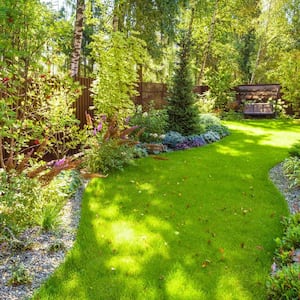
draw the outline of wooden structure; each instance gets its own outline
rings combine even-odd
[[[281,97],[280,88],[280,84],[257,84],[255,85],[240,85],[235,88],[236,94],[236,99],[239,106],[242,106],[244,115],[247,116],[274,116],[276,112],[275,111],[275,107],[278,101]]]

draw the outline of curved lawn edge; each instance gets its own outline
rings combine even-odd
[[[189,150],[183,155],[176,153],[167,154],[169,161],[155,161],[150,158],[139,161],[136,166],[128,168],[123,174],[116,174],[105,180],[93,180],[85,191],[81,222],[75,247],[70,253],[66,261],[40,291],[40,299],[50,299],[55,295],[56,299],[69,298],[79,292],[82,300],[103,295],[117,299],[122,294],[126,300],[133,295],[140,295],[149,299],[166,298],[175,298],[182,290],[182,284],[189,282],[184,294],[187,298],[194,295],[200,299],[208,297],[229,296],[232,292],[246,299],[263,299],[264,280],[269,271],[270,261],[274,247],[273,238],[280,233],[279,218],[287,213],[287,207],[279,193],[268,179],[268,170],[286,156],[288,146],[286,142],[288,135],[291,145],[296,133],[287,130],[283,138],[280,134],[280,130],[272,124],[273,128],[262,130],[267,122],[263,122],[261,127],[248,123],[240,126],[231,122],[234,134],[221,142],[198,149]],[[182,177],[180,172],[190,170],[194,163],[202,171],[194,173],[203,185],[186,175]],[[222,186],[222,193],[211,189],[211,181],[219,186],[225,179],[217,175],[220,170],[226,171],[226,182]],[[210,203],[196,201],[197,195],[196,188],[205,191],[206,198],[210,197]],[[150,250],[145,245],[133,246],[139,241],[138,236],[148,236],[141,233],[148,233]],[[188,198],[181,189],[189,180],[194,189]],[[252,167],[244,171],[241,176],[237,170],[241,170],[243,163],[235,158],[242,155],[242,160]],[[259,160],[257,154],[268,154],[269,160]],[[254,156],[250,149],[253,144],[259,145]],[[95,259],[96,253],[91,248],[103,252],[99,259]],[[85,278],[80,275],[83,270],[90,280],[88,284]],[[215,222],[209,215],[217,219],[222,216],[222,222]],[[236,226],[233,231],[225,225],[231,224]],[[209,273],[214,280],[204,281]],[[124,239],[127,235],[132,237],[132,243]],[[238,184],[231,179],[240,179],[243,184]],[[230,195],[239,205],[235,201],[225,202]],[[246,225],[252,228],[248,237]],[[212,159],[211,153],[217,154],[217,159]],[[191,220],[196,210],[198,218]],[[124,264],[128,267],[127,272],[121,268]],[[158,186],[154,182],[153,177],[157,176]],[[247,147],[239,143],[241,137]],[[263,218],[258,211],[263,209]],[[228,170],[229,162],[234,165]],[[95,289],[88,289],[86,283]],[[259,199],[266,202],[257,204]],[[234,185],[234,193],[229,189]],[[203,172],[207,172],[208,176],[203,176]],[[157,197],[156,190],[162,196]],[[224,157],[231,157],[230,162]],[[194,232],[199,230],[199,236]],[[233,137],[240,134],[238,139]],[[64,285],[58,284],[63,280]],[[163,164],[162,171],[159,164]],[[193,164],[186,157],[192,160]]]

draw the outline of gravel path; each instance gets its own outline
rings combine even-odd
[[[11,249],[6,248],[5,245],[0,245],[0,300],[14,300],[29,299],[33,294],[34,290],[38,288],[53,272],[63,261],[68,250],[73,246],[79,221],[82,194],[84,187],[76,193],[73,198],[69,200],[64,209],[63,214],[63,226],[57,233],[41,233],[40,228],[34,228],[27,231],[19,239],[27,244],[29,240],[31,245],[30,249],[26,251],[11,253]],[[270,170],[269,174],[270,178],[284,196],[288,204],[291,213],[293,214],[300,211],[300,189],[290,189],[288,182],[284,176],[282,170],[282,163]],[[12,272],[14,266],[22,263],[29,272],[32,277],[32,281],[31,285],[10,286],[7,284]],[[51,248],[55,250],[51,252]]]

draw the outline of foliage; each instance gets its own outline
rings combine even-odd
[[[281,299],[286,299],[291,300],[299,298],[300,286],[299,276],[300,272],[300,264],[293,264],[284,267],[276,273],[273,277],[269,278],[267,283],[268,295],[268,299],[272,300]]]
[[[290,52],[283,54],[282,58],[281,58],[278,70],[279,74],[280,82],[282,86],[282,91],[284,95],[284,99],[290,102],[296,114],[299,114],[300,108],[300,84],[297,78],[299,77],[300,55],[300,50],[295,50]]]
[[[85,164],[88,170],[93,173],[97,172],[100,173],[106,174],[111,171],[116,170],[123,170],[124,165],[128,164],[132,160],[134,156],[134,148],[125,144],[120,144],[120,141],[115,139],[111,139],[101,144],[95,144],[91,146],[91,148],[86,151],[85,158]]]
[[[269,299],[298,299],[300,291],[300,285],[299,281],[300,271],[299,259],[300,235],[300,213],[295,214],[288,217],[284,217],[282,221],[284,228],[283,236],[275,240],[277,245],[275,253],[274,262],[272,268],[272,272],[267,281],[267,291]]]
[[[86,146],[83,165],[87,168],[89,172],[107,173],[113,170],[122,170],[124,166],[130,162],[134,156],[136,141],[128,137],[137,129],[137,126],[129,127],[121,130],[118,121],[118,117],[115,117],[109,121],[108,121],[106,116],[102,116],[102,118],[95,127],[90,116],[89,119],[89,123],[90,131]],[[124,124],[120,126],[124,127]]]
[[[96,79],[93,84],[92,90],[94,95],[94,104],[97,114],[101,115],[105,114],[109,119],[117,116],[121,120],[131,115],[134,111],[134,105],[132,99],[133,96],[137,95],[136,84],[138,80],[137,68],[139,64],[142,64],[146,56],[145,45],[143,41],[137,37],[131,35],[129,36],[122,32],[116,31],[109,34],[104,32],[100,32],[94,35],[91,45],[92,49],[92,56],[98,66],[95,75]]]
[[[292,187],[299,187],[300,185],[300,158],[297,156],[293,156],[284,160],[283,165],[283,171],[285,175],[289,180],[291,188]]]
[[[209,95],[212,100],[210,100],[215,102],[215,109],[220,110],[222,111],[226,109],[227,103],[233,100],[234,98],[234,92],[229,89],[233,86],[234,86],[234,81],[232,77],[233,76],[231,72],[224,66],[220,66],[218,70],[216,71],[211,71],[207,73],[207,84],[209,85],[210,89],[210,93]]]
[[[292,146],[289,150],[290,151],[288,151],[291,156],[295,156],[299,158],[300,158],[300,141],[299,141],[293,145]]]
[[[208,131],[203,134],[203,137],[207,144],[208,143],[213,143],[219,141],[221,138],[219,134],[220,133],[218,133],[214,131],[210,130]]]
[[[81,93],[81,89],[78,83],[73,81],[69,76],[63,75],[49,76],[49,74],[45,74],[33,79],[32,87],[28,93],[32,101],[38,102],[40,104],[38,110],[40,125],[43,129],[43,133],[44,139],[47,139],[47,143],[46,147],[48,152],[54,155],[56,159],[60,159],[66,156],[70,150],[75,149],[81,144],[84,143],[85,135],[85,131],[80,130],[78,118],[76,120],[74,104]]]
[[[190,37],[188,33],[183,33],[179,46],[178,59],[178,65],[176,66],[175,73],[172,79],[171,87],[169,93],[167,110],[168,116],[168,130],[176,131],[184,135],[196,134],[198,130],[198,112],[195,104],[196,100],[193,91],[193,85],[194,85],[190,68]]]
[[[31,284],[32,280],[32,278],[29,272],[25,267],[23,263],[19,263],[21,264],[18,264],[13,268],[11,277],[9,280],[9,284],[13,286],[28,284]]]
[[[219,124],[211,124],[213,125],[208,125],[206,129],[208,131],[212,131],[218,133],[221,139],[222,138],[228,136],[230,133],[229,128],[221,124],[217,125]]]
[[[187,143],[189,147],[197,147],[202,146],[206,144],[206,142],[203,136],[204,135],[190,135],[192,136],[187,136],[185,139],[185,143]]]
[[[202,127],[205,132],[209,126],[214,125],[221,125],[221,120],[219,118],[212,114],[200,114],[199,121],[200,126]]]
[[[133,156],[134,154],[134,158],[140,158],[147,157],[148,155],[148,153],[146,147],[141,143],[140,143],[135,146]]]
[[[142,106],[138,106],[134,115],[130,119],[129,123],[133,126],[137,126],[143,129],[142,133],[139,137],[139,141],[149,143],[157,142],[161,140],[161,136],[165,131],[167,124],[167,115],[165,110],[157,110],[150,106],[148,110],[145,112],[142,111]]]
[[[232,121],[236,121],[244,119],[244,115],[240,112],[236,112],[235,110],[231,110],[227,111],[223,111],[221,114],[221,119],[223,120]]]
[[[35,218],[39,214],[40,202],[39,194],[40,190],[40,186],[37,179],[32,179],[23,174],[19,174],[18,176],[13,176],[0,169],[0,174],[1,178],[0,183],[1,201],[0,205],[1,209],[1,222],[2,226],[7,226],[15,231],[36,224]],[[50,199],[46,200],[50,202]]]
[[[201,94],[199,94],[195,97],[197,97],[196,101],[196,105],[200,114],[205,114],[212,113],[215,107],[215,98],[213,98],[210,96],[211,92],[209,91],[208,91]]]
[[[74,187],[73,179],[74,175],[74,172],[65,172],[53,178],[51,182],[44,186],[38,178],[30,178],[24,173],[19,174],[6,172],[2,169],[0,169],[0,190],[1,198],[0,209],[1,213],[0,218],[1,227],[7,227],[17,233],[30,226],[39,225],[46,230],[54,228],[58,224],[59,214],[61,209],[65,203],[66,199],[72,196]]]
[[[183,143],[185,139],[183,135],[182,135],[178,132],[172,131],[170,131],[166,133],[163,139],[163,144],[164,144],[171,148],[175,148],[177,144],[179,144]]]

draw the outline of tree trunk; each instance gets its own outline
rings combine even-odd
[[[204,74],[205,69],[209,52],[211,47],[211,44],[213,40],[215,27],[216,19],[218,8],[219,0],[216,0],[213,14],[211,21],[208,39],[204,50],[203,57],[203,58],[200,71],[198,76],[197,83],[199,85],[201,85],[203,80]]]
[[[85,9],[85,0],[77,0],[76,13],[76,17],[74,29],[73,50],[71,56],[71,62],[70,73],[72,77],[78,76],[79,74],[79,69],[80,55],[82,42],[83,32],[84,11]]]

